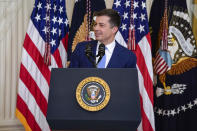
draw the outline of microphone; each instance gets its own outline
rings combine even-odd
[[[89,43],[88,43],[85,48],[85,54],[90,62],[94,65],[95,68],[96,66],[95,59],[95,55],[94,57],[92,50],[92,45]],[[93,59],[91,59],[92,56]]]
[[[88,58],[88,59],[92,56],[93,56],[91,44],[89,44],[91,43],[87,44],[85,50],[85,54]]]
[[[102,58],[105,54],[105,46],[102,42],[99,46],[98,51],[98,53],[96,57],[100,56],[99,57],[97,64],[101,61]]]

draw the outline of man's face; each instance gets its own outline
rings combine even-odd
[[[115,27],[111,27],[110,23],[109,22],[110,18],[107,16],[97,16],[96,19],[94,27],[94,31],[96,39],[97,40],[106,45],[110,43],[114,40],[115,35],[118,29],[115,25]]]

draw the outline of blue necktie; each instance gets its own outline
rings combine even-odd
[[[97,67],[100,68],[105,68],[106,56],[107,55],[104,55],[101,60],[98,64]]]

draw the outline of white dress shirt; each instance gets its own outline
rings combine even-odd
[[[112,43],[105,45],[105,53],[106,57],[105,68],[106,68],[110,60],[115,47],[115,39]],[[98,41],[98,42],[96,50],[96,54],[98,54],[98,51],[99,45],[102,43]],[[99,57],[96,57],[96,62],[98,62]]]

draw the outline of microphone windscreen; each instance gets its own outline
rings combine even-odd
[[[98,56],[102,56],[101,57],[105,55],[105,46],[102,42],[99,46],[98,52]]]
[[[85,52],[86,56],[91,56],[92,54],[92,49],[91,44],[87,44],[85,48]]]

